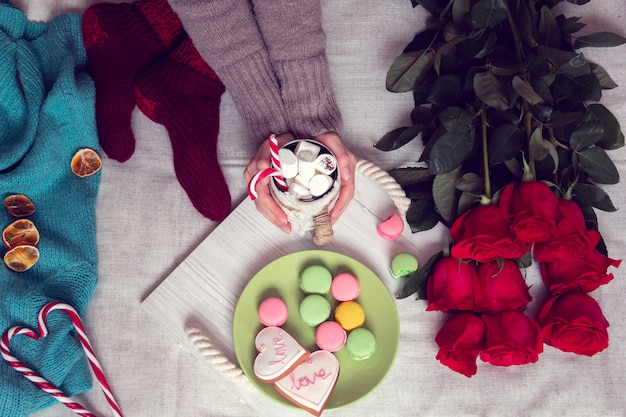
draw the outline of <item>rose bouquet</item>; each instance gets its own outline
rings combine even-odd
[[[624,136],[616,117],[599,102],[603,91],[617,86],[601,66],[587,60],[579,50],[586,47],[613,47],[626,42],[624,37],[607,31],[577,37],[584,25],[580,18],[554,13],[561,0],[412,0],[413,7],[421,6],[432,15],[426,29],[416,35],[390,67],[387,76],[387,90],[398,93],[412,92],[415,106],[411,113],[412,124],[386,133],[375,146],[382,151],[392,151],[419,137],[425,146],[417,166],[389,171],[413,201],[406,218],[414,233],[429,229],[439,222],[449,227],[452,241],[407,280],[398,298],[405,298],[417,292],[418,298],[427,300],[427,311],[442,311],[450,316],[434,339],[439,347],[438,361],[469,378],[477,372],[477,359],[498,366],[520,365],[537,362],[545,343],[560,350],[590,356],[608,347],[608,322],[590,292],[614,279],[608,268],[619,266],[621,261],[610,258],[599,230],[595,210],[614,211],[615,207],[600,185],[619,183],[619,174],[607,151],[624,146]],[[526,308],[532,301],[523,269],[536,262],[549,297],[533,317]],[[584,4],[591,0],[567,0],[574,4]]]

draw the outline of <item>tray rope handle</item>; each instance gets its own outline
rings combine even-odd
[[[231,362],[219,349],[214,346],[209,337],[199,325],[195,323],[187,323],[185,327],[185,332],[189,341],[198,351],[203,358],[218,371],[238,385],[246,387],[251,384],[248,379],[239,366]],[[361,159],[357,161],[356,171],[366,176],[381,186],[389,195],[398,211],[400,216],[405,217],[411,202],[397,182],[386,172],[374,164],[366,160]]]
[[[190,322],[185,325],[185,332],[190,343],[211,366],[223,375],[240,387],[245,387],[249,386],[250,382],[239,366],[233,363],[217,348],[213,344],[210,339],[200,325]]]
[[[368,177],[382,187],[390,197],[397,209],[401,217],[405,218],[411,202],[410,198],[407,197],[404,191],[394,178],[390,176],[387,172],[371,162],[360,158],[357,162],[356,170],[360,173]]]

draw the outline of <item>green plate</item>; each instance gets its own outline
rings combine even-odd
[[[305,295],[298,286],[298,274],[306,267],[314,264],[323,265],[335,275],[342,272],[351,272],[360,279],[361,291],[357,300],[364,309],[366,318],[364,326],[373,332],[378,344],[376,352],[371,358],[360,362],[349,359],[344,347],[335,353],[340,365],[340,372],[338,381],[325,409],[339,408],[355,402],[373,390],[383,379],[389,370],[395,358],[399,341],[399,318],[393,298],[379,278],[369,269],[359,262],[347,256],[334,252],[319,250],[312,250],[293,253],[279,258],[263,267],[250,281],[244,289],[239,299],[235,310],[233,322],[233,338],[235,353],[241,368],[255,386],[271,399],[290,407],[295,407],[280,395],[271,384],[263,383],[256,378],[253,371],[253,363],[257,354],[254,342],[257,334],[263,327],[258,318],[257,308],[261,301],[270,296],[277,296],[284,300],[288,307],[289,317],[287,321],[282,327],[301,344],[311,351],[318,350],[314,338],[315,328],[305,325],[299,314],[299,304]],[[328,298],[333,308],[337,303],[329,294]]]

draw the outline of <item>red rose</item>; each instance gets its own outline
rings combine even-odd
[[[539,325],[531,318],[516,310],[508,310],[493,315],[483,314],[482,318],[486,326],[485,348],[480,354],[481,360],[499,366],[519,365],[537,362],[539,354],[543,352],[543,342],[540,336],[541,331]]]
[[[455,243],[451,250],[452,257],[463,259],[471,259],[481,262],[489,262],[500,258],[505,259],[517,259],[523,256],[527,251],[526,246],[512,235],[499,207],[495,205],[483,205],[467,211],[454,222],[450,229],[451,236]]]
[[[565,352],[571,352],[588,356],[592,356],[608,347],[608,330],[609,324],[602,312],[598,303],[585,292],[574,292],[552,297],[546,303],[539,313],[538,321],[542,329],[543,338],[546,343]]]
[[[475,293],[478,282],[476,271],[476,267],[474,262],[466,262],[450,257],[444,257],[436,262],[430,275],[428,280],[426,289],[428,304],[427,311],[439,310],[446,312],[456,310],[473,310],[475,305]]]
[[[550,262],[559,259],[568,259],[585,257],[598,243],[600,236],[597,232],[586,228],[584,217],[580,208],[576,203],[570,200],[560,199],[557,214],[556,225],[553,231],[552,238],[546,242],[541,242],[534,245],[533,254],[536,260],[540,262]]]
[[[585,258],[577,258],[557,260],[550,262],[544,262],[540,264],[541,276],[547,288],[554,294],[561,294],[572,291],[592,292],[601,285],[608,283],[613,279],[613,274],[606,273],[609,266],[618,267],[622,261],[614,260],[593,249]]]
[[[532,299],[517,263],[511,260],[504,260],[501,265],[496,261],[488,263],[480,264],[477,269],[479,288],[477,295],[477,306],[476,311],[480,311],[493,313],[505,310],[525,309],[528,304]]]
[[[535,243],[549,240],[555,223],[556,212],[558,205],[558,199],[545,183],[534,181],[517,183],[510,183],[502,192],[499,203],[506,220],[511,222],[510,228],[517,238],[525,243]]]
[[[464,312],[450,318],[442,327],[434,339],[440,348],[435,358],[451,369],[464,375],[470,377],[477,373],[477,369],[476,360],[479,353],[484,347],[485,325],[479,316],[468,312]]]

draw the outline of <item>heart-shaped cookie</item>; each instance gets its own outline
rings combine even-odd
[[[63,311],[69,316],[76,331],[80,342],[105,396],[116,417],[122,417],[121,409],[114,398],[101,366],[97,358],[86,334],[79,315],[75,309],[68,304],[57,302],[52,302],[44,306],[38,315],[38,332],[22,326],[16,326],[9,329],[3,334],[0,343],[0,351],[3,358],[8,364],[38,387],[52,396],[79,415],[86,417],[96,417],[79,403],[71,400],[68,396],[47,380],[25,365],[17,358],[10,353],[9,344],[13,336],[23,335],[35,340],[46,337],[49,332],[46,322],[47,317],[50,312],[57,310]]]
[[[281,327],[264,327],[257,335],[255,339],[255,344],[258,354],[253,365],[253,370],[256,377],[262,382],[271,383],[281,379],[307,358],[311,354]]]
[[[314,352],[288,375],[273,384],[276,390],[288,400],[298,406],[317,416],[321,415],[335,386],[339,376],[339,363],[336,357],[330,352],[323,350],[319,350]]]

